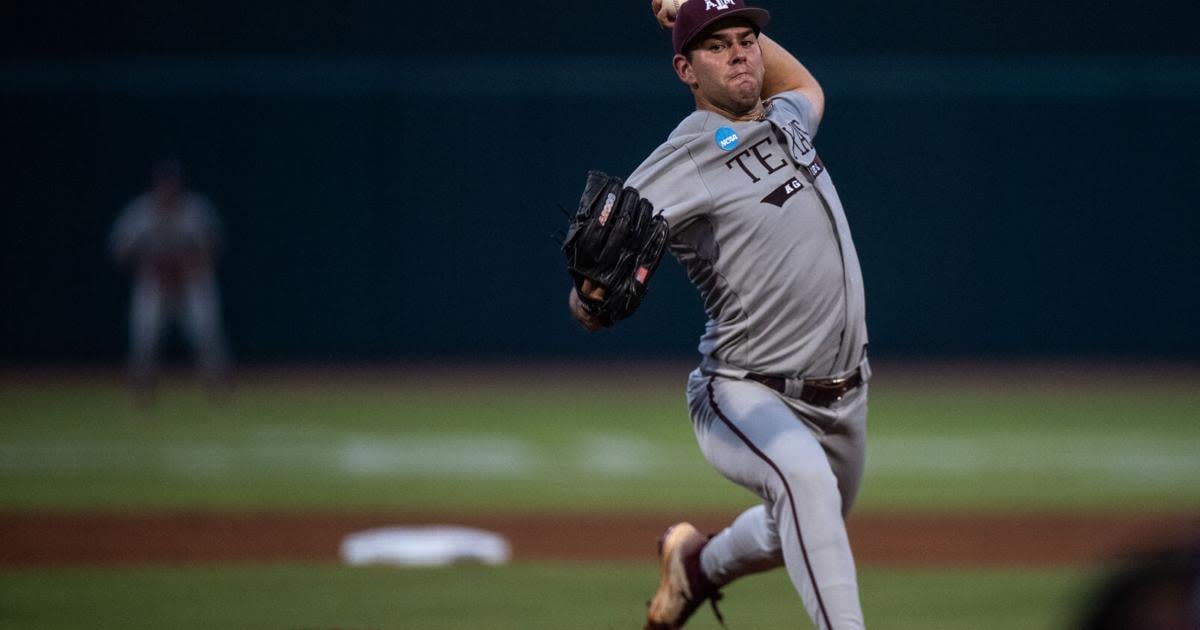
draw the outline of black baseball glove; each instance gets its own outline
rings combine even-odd
[[[646,292],[647,283],[660,261],[668,241],[668,226],[666,220],[654,214],[652,205],[633,188],[623,186],[623,179],[590,170],[577,212],[571,219],[562,249],[567,259],[567,266],[583,306],[606,326],[631,315],[638,307]],[[585,278],[604,288],[603,298],[589,298],[581,289]]]

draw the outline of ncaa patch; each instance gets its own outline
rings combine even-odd
[[[715,141],[718,147],[724,151],[730,151],[734,149],[738,146],[740,139],[736,132],[732,128],[726,127],[721,127],[715,131]]]

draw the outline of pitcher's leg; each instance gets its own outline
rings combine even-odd
[[[836,418],[836,424],[827,428],[819,438],[838,481],[839,489],[842,496],[842,516],[848,515],[853,505],[859,489],[865,468],[867,423],[867,397],[868,385],[864,383],[830,411]]]
[[[740,577],[776,568],[783,565],[783,557],[779,544],[778,534],[773,517],[764,505],[757,505],[747,510],[737,517],[734,522],[711,539],[701,555],[701,567],[707,577],[716,585],[725,585]]]
[[[861,630],[864,626],[857,585],[856,569],[841,511],[840,500],[831,500],[830,496],[838,497],[835,478],[818,470],[803,471],[791,468],[780,479],[781,499],[771,503],[769,507],[778,522],[779,539],[788,573],[818,630]]]
[[[722,474],[764,498],[767,507],[763,512],[747,511],[743,522],[715,537],[700,559],[710,577],[721,582],[767,567],[776,548],[815,625],[821,630],[863,628],[862,614],[858,599],[855,568],[842,515],[842,500],[835,475],[816,435],[776,393],[756,383],[719,378],[708,378],[702,388],[694,379],[689,392],[697,438],[706,457]]]

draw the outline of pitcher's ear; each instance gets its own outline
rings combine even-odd
[[[678,78],[684,83],[690,87],[695,87],[696,83],[694,71],[690,60],[683,54],[676,54],[672,61],[674,69]]]

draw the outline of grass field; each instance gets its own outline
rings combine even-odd
[[[740,509],[753,499],[712,472],[695,447],[682,398],[683,373],[643,370],[603,388],[591,374],[560,374],[552,370],[489,375],[476,368],[461,374],[446,370],[418,377],[402,370],[355,373],[250,373],[227,406],[211,406],[187,380],[170,382],[152,412],[131,410],[117,377],[6,374],[0,384],[0,511],[365,509],[486,511],[565,509],[584,513],[653,509]],[[1019,374],[959,373],[953,379],[893,378],[882,365],[873,384],[868,471],[857,510],[1030,511],[1047,510],[1200,512],[1200,391],[1190,373],[1123,375],[1117,388],[1112,376],[1050,380],[1058,386],[1029,386]],[[0,628],[634,628],[655,580],[652,564],[539,564],[519,561],[505,568],[461,567],[438,570],[357,569],[314,565],[0,568]],[[1097,568],[1021,569],[867,567],[860,573],[864,607],[872,629],[1047,629],[1064,627]],[[799,602],[781,571],[732,585],[723,606],[733,628],[807,628]],[[717,627],[704,611],[693,627]]]
[[[352,375],[251,376],[228,406],[212,407],[188,382],[173,384],[152,412],[131,411],[117,380],[0,384],[0,508],[157,507],[285,507],[340,506],[489,510],[496,507],[592,509],[663,507],[736,507],[746,504],[747,494],[714,473],[695,448],[682,396],[682,373],[656,374],[602,388],[582,378],[527,371],[456,389],[452,375],[415,380],[394,372],[365,381]],[[1200,387],[1184,378],[1117,388],[1104,379],[1036,389],[1008,379],[989,382],[986,374],[935,390],[913,381],[896,384],[877,377],[872,389],[867,475],[857,509],[968,508],[1009,510],[1046,508],[1185,509],[1200,507]]]
[[[648,565],[515,565],[500,568],[462,567],[447,569],[354,569],[322,566],[212,567],[12,571],[0,572],[0,629],[127,628],[131,629],[292,628],[474,630],[482,628],[502,630],[640,628],[644,617],[643,602],[654,587],[655,567]],[[1075,614],[1090,576],[1079,571],[951,570],[864,570],[859,583],[869,627],[885,630],[1049,630],[1062,628]],[[797,597],[781,571],[748,578],[728,588],[721,607],[730,627],[768,630],[810,627]],[[688,629],[709,630],[719,627],[708,608],[699,611]]]

